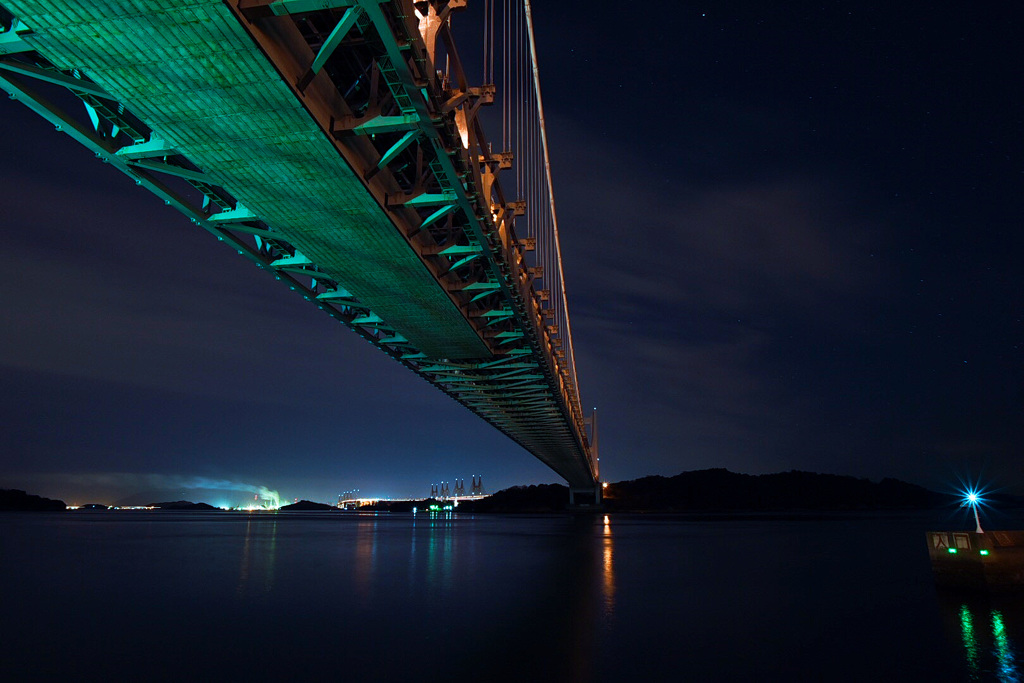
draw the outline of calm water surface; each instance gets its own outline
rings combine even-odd
[[[296,680],[322,678],[382,681],[426,681],[473,677],[483,680],[568,681],[1021,681],[1024,676],[1024,599],[968,599],[934,590],[923,532],[954,525],[944,513],[889,516],[846,515],[826,519],[620,515],[589,517],[380,515],[293,513],[77,512],[73,514],[0,514],[0,680]],[[1002,528],[1024,525],[1005,520]]]

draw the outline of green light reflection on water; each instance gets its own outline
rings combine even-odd
[[[1015,663],[1013,650],[1006,632],[1002,614],[999,610],[993,610],[991,615],[993,636],[996,644],[996,654],[998,661],[998,676],[1000,681],[1004,683],[1018,683],[1020,679]]]
[[[979,634],[976,630],[974,616],[966,604],[961,604],[959,611],[961,633],[969,679],[974,680],[992,680],[992,673],[1000,683],[1021,683],[1021,677],[1016,664],[1016,657],[1005,626],[1004,616],[1000,610],[994,608],[989,615],[994,646],[990,650],[986,643],[983,653],[979,640]],[[990,653],[996,658],[995,672],[989,665],[981,666],[980,658]]]
[[[972,680],[976,680],[978,672],[978,645],[974,630],[973,617],[966,604],[962,604],[960,610],[960,622],[963,642],[967,660],[967,664]]]

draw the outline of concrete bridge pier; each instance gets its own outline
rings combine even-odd
[[[602,485],[598,482],[591,487],[575,487],[570,484],[569,491],[569,506],[573,509],[577,509],[600,508],[602,501]]]

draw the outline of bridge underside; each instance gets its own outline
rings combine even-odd
[[[79,69],[121,102],[130,102],[132,112],[160,135],[166,149],[182,153],[219,187],[229,188],[234,198],[269,225],[317,267],[399,331],[420,350],[432,357],[475,358],[489,355],[485,344],[347,163],[222,1],[186,2],[158,12],[149,8],[166,3],[97,3],[97,10],[83,9],[80,2],[56,3],[48,1],[35,3],[46,12],[46,25],[39,14],[18,14],[34,31],[28,39],[60,70]],[[11,3],[19,13],[30,8]]]
[[[570,379],[556,331],[546,324],[542,293],[535,290],[511,225],[513,211],[492,179],[498,167],[479,131],[460,129],[456,119],[481,96],[441,84],[407,5],[376,0],[254,2],[191,0],[169,8],[153,1],[0,1],[8,28],[0,36],[0,85],[4,89],[242,254],[511,437],[577,487],[592,485],[596,477],[574,383]],[[39,92],[38,87],[73,93],[84,102],[91,127]]]

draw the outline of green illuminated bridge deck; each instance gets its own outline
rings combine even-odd
[[[497,173],[513,164],[509,154],[492,152],[476,112],[495,98],[493,86],[470,87],[463,74],[446,16],[465,3],[449,0],[416,3],[373,0],[189,0],[173,3],[132,0],[0,0],[0,87],[247,258],[505,433],[579,489],[594,488],[597,472],[562,331],[552,321],[541,269],[528,266],[527,253],[535,244],[515,237],[514,217],[523,213],[523,202],[506,200]],[[446,79],[433,64],[454,65]]]

